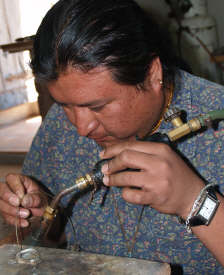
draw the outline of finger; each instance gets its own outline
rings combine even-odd
[[[142,179],[143,177],[140,172],[128,171],[122,171],[124,172],[117,173],[110,175],[105,175],[103,179],[104,184],[107,186],[127,187],[143,188],[143,181]]]
[[[6,217],[7,215],[17,217],[25,218],[29,217],[30,213],[31,212],[27,209],[16,207],[12,206],[6,202],[2,200],[0,200],[0,207],[2,216]]]
[[[160,157],[142,152],[135,151],[129,150],[124,150],[119,154],[115,157],[102,166],[102,170],[103,174],[108,175],[121,171],[128,169],[135,169],[143,171],[148,170],[156,164],[154,163],[160,164]]]
[[[24,176],[24,180],[23,183],[26,189],[26,192],[29,193],[38,193],[40,192],[40,188],[38,184],[31,179],[31,178]]]
[[[12,205],[13,206],[18,207],[20,204],[20,200],[18,196],[12,192],[8,185],[5,183],[0,183],[0,194],[1,194],[0,198],[6,202]]]
[[[23,184],[25,177],[21,175],[17,174],[8,174],[6,177],[6,182],[9,187],[11,191],[19,197],[19,199],[22,199],[25,193],[25,188]]]
[[[152,154],[158,155],[157,154],[169,155],[171,148],[166,144],[157,142],[153,142],[133,141],[126,141],[128,142],[123,142],[118,144],[107,147],[105,150],[100,153],[101,158],[112,158],[123,151],[128,149],[129,150],[137,151]]]
[[[5,216],[3,216],[5,220],[8,224],[15,226],[17,225],[19,227],[27,227],[29,226],[29,222],[25,219],[20,218],[12,216],[8,216],[10,215],[4,217]]]
[[[27,194],[23,197],[23,198],[21,202],[21,205],[25,208],[33,208],[40,207],[42,205],[42,201],[39,193],[29,193]]]
[[[128,202],[133,204],[150,205],[153,200],[153,198],[150,192],[146,192],[143,190],[127,188],[123,188],[122,193],[122,197]]]
[[[40,194],[39,187],[33,180],[28,177],[21,175],[20,175],[11,174],[7,176],[7,181],[11,189],[16,193],[17,193],[20,199],[21,203],[22,206],[26,208],[35,207],[39,207],[41,204],[41,199]]]
[[[32,216],[39,217],[43,216],[44,212],[44,209],[46,208],[30,208],[29,210],[31,211],[32,215]]]

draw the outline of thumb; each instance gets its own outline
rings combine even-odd
[[[21,202],[22,207],[27,208],[37,208],[42,206],[42,201],[39,193],[28,193],[26,194],[25,194]]]

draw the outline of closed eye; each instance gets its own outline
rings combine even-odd
[[[90,110],[97,112],[101,111],[104,107],[106,105],[103,105],[99,106],[89,107]]]
[[[63,103],[57,103],[59,104],[63,107],[69,106],[67,104]]]

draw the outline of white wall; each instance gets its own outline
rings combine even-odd
[[[222,0],[208,0],[208,10],[210,15],[214,17],[217,23],[217,26],[219,38],[220,46],[224,46],[224,1]]]
[[[8,44],[16,41],[15,39],[35,34],[36,31],[43,17],[47,11],[57,0],[0,0],[0,44]],[[24,77],[26,72],[30,71],[29,64],[29,51],[23,52],[12,53],[14,54],[3,52],[0,48],[0,110],[9,108],[15,105],[24,103],[32,97],[32,101],[36,97],[33,93],[33,80],[29,78],[29,82]]]
[[[219,44],[220,46],[224,46],[224,1],[222,0],[207,0],[208,7],[208,11],[209,15],[213,16],[215,19],[217,23],[217,28],[219,40]],[[139,5],[143,7],[148,11],[156,14],[159,16],[161,16],[162,20],[166,21],[167,19],[167,15],[169,11],[169,8],[165,2],[165,0],[135,0]],[[195,0],[191,0],[193,4],[194,1]]]
[[[183,57],[191,68],[194,74],[208,79],[219,83],[224,85],[224,74],[217,65],[211,62],[209,55],[204,50],[202,47],[199,48],[196,46],[192,48],[184,47],[182,42],[182,51]],[[216,23],[216,27],[218,40],[214,40],[210,45],[206,44],[206,40],[205,36],[202,38],[205,38],[205,43],[211,51],[222,48],[222,54],[224,50],[224,0],[207,0],[208,15],[214,18]],[[169,20],[168,15],[170,9],[164,0],[159,0],[155,1],[151,0],[135,0],[137,3],[150,13],[155,14],[160,17],[160,22],[165,24]],[[190,0],[194,6],[194,2],[198,4],[201,2],[194,0]],[[215,35],[214,28],[212,32],[214,36]],[[211,35],[211,29],[210,32]],[[182,38],[183,41],[183,35]]]

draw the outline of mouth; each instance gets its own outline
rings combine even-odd
[[[131,139],[130,138],[126,139],[128,138],[123,139],[119,138],[115,138],[114,136],[105,136],[101,137],[93,136],[89,136],[87,137],[93,140],[99,145],[103,147],[106,147],[114,145],[119,143],[122,142],[129,140],[135,140],[135,138]]]
[[[88,138],[92,139],[98,143],[99,142],[103,142],[107,140],[109,138],[107,137],[95,137],[93,136],[92,138],[92,136]]]
[[[102,145],[107,144],[113,142],[114,142],[114,138],[111,136],[89,136],[87,137],[93,140],[98,144],[104,146]]]

